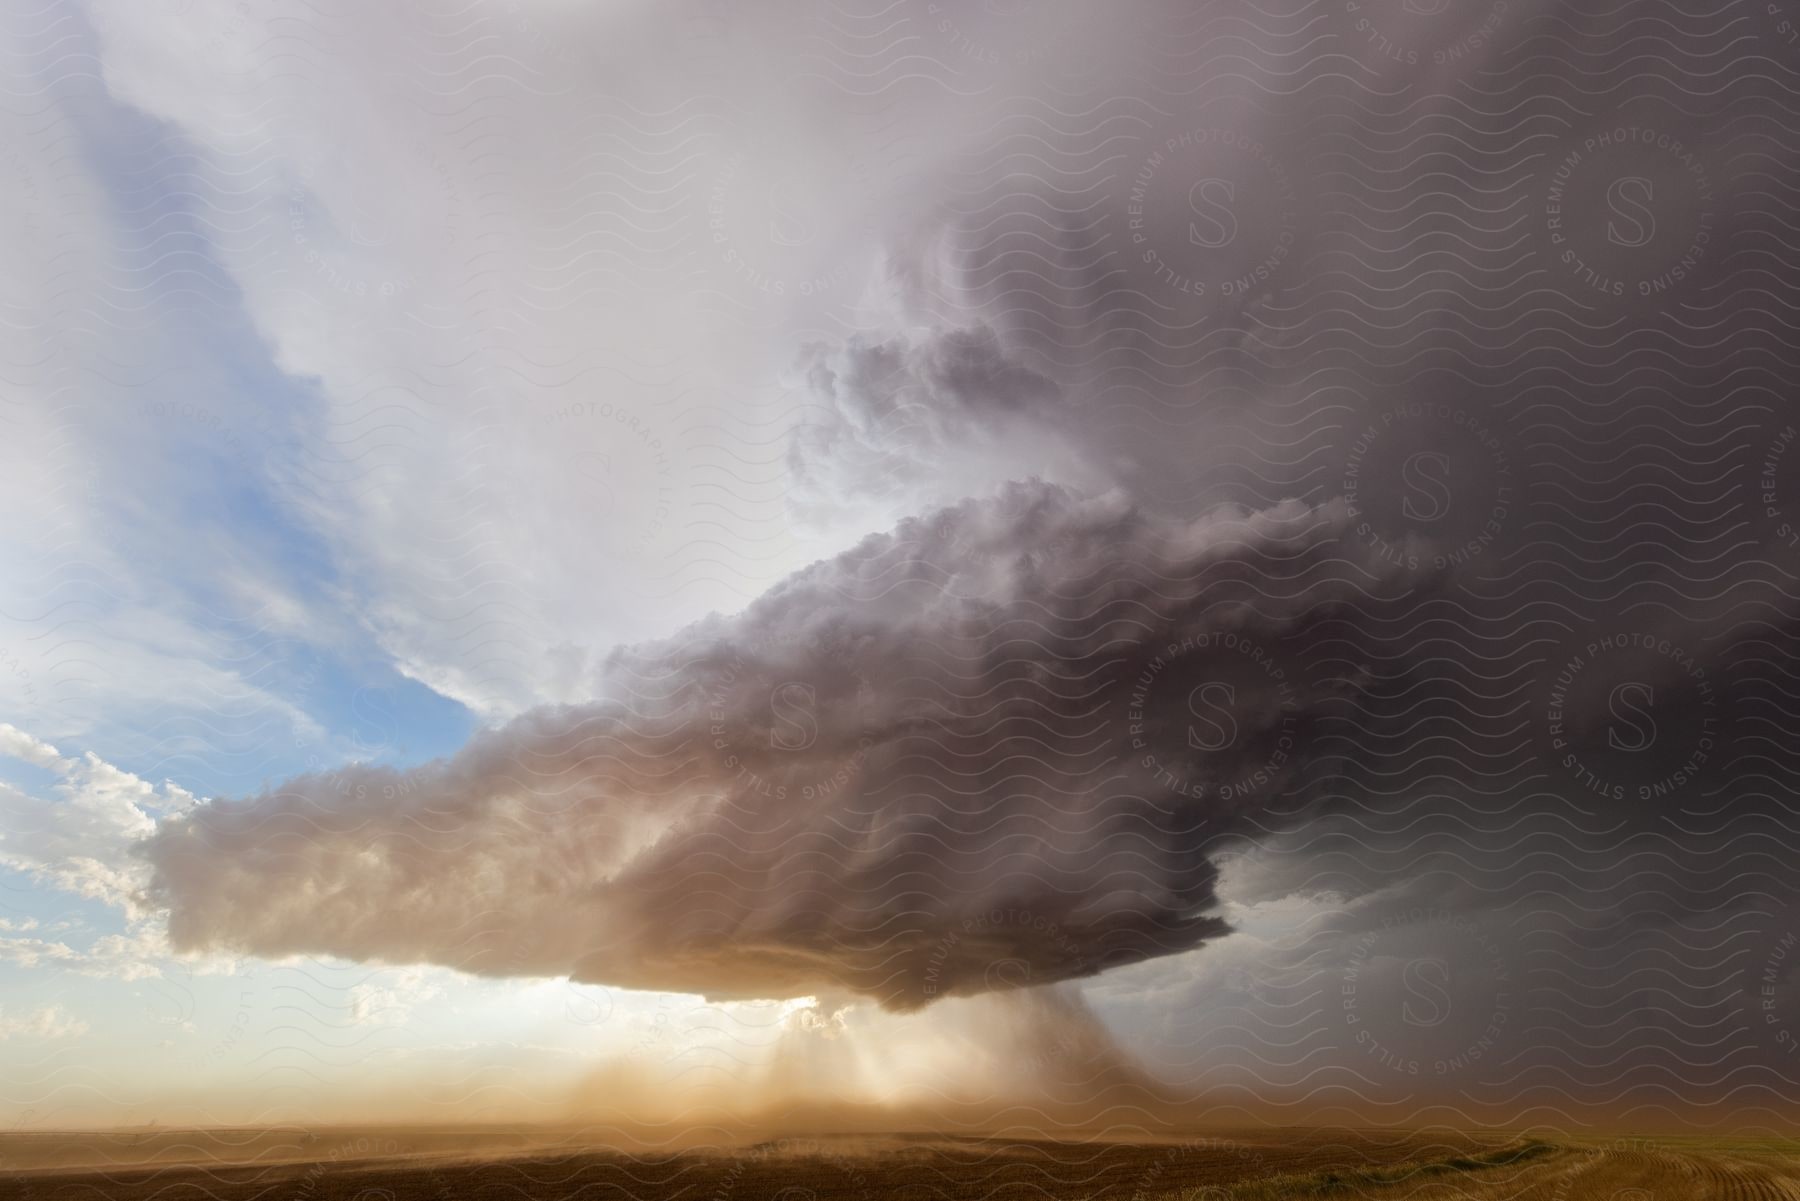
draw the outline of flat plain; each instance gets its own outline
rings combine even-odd
[[[869,1198],[928,1199],[1046,1198],[1103,1201],[1272,1201],[1296,1197],[1465,1198],[1530,1201],[1758,1201],[1800,1198],[1800,1141],[1744,1138],[1560,1138],[1534,1134],[1267,1129],[1156,1139],[1113,1140],[912,1134],[791,1136],[738,1145],[624,1152],[571,1145],[570,1140],[489,1128],[274,1131],[164,1131],[104,1134],[9,1134],[0,1139],[0,1198],[40,1201],[251,1201],[516,1201],[520,1199],[640,1198],[646,1201],[832,1201]]]

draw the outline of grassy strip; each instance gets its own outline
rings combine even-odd
[[[1289,1173],[1264,1177],[1230,1186],[1222,1192],[1233,1201],[1275,1201],[1296,1197],[1328,1197],[1347,1192],[1359,1192],[1372,1188],[1518,1164],[1555,1153],[1558,1149],[1555,1145],[1537,1140],[1528,1140],[1520,1144],[1473,1156],[1456,1156],[1446,1160],[1427,1162],[1405,1162],[1383,1167],[1337,1169],[1308,1173]]]

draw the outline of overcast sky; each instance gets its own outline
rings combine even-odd
[[[1800,33],[1763,0],[1629,6],[1610,0],[1219,0],[1215,3],[442,0],[61,0],[7,16],[0,343],[0,1056],[0,1119],[15,1124],[583,1115],[704,1100],[1073,1106],[1137,1090],[1201,1118],[1781,1127],[1800,1103],[1799,449],[1794,397]]]

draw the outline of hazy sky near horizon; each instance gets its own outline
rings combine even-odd
[[[677,1122],[684,1100],[1080,1106],[1141,1073],[1209,1119],[1783,1125],[1800,1102],[1800,875],[1794,342],[1800,34],[1764,0],[1633,6],[1606,0],[986,0],[754,5],[717,0],[58,0],[7,14],[0,410],[0,1098],[7,1125],[585,1115],[617,1107]]]

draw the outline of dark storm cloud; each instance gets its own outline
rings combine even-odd
[[[847,989],[904,1009],[947,995],[1081,977],[1210,942],[1246,988],[1210,980],[1147,1016],[1171,1074],[1242,1081],[1249,1099],[1396,1107],[1390,1114],[1462,1122],[1475,1107],[1531,1121],[1699,1096],[1773,1105],[1795,1097],[1795,913],[1800,458],[1793,401],[1794,111],[1800,55],[1759,0],[1691,12],[1597,0],[1134,6],[1096,35],[1090,5],[996,6],[977,15],[841,6],[813,30],[753,24],[745,65],[806,63],[830,102],[878,94],[895,123],[819,149],[831,165],[914,132],[867,220],[889,247],[902,316],[816,345],[802,361],[809,417],[789,451],[794,506],[809,519],[868,502],[896,528],[778,585],[741,615],[611,655],[594,703],[535,711],[438,765],[309,776],[169,822],[148,847],[178,945],[329,953],[749,996]],[[1246,844],[1239,903],[1304,911],[1295,933],[1220,941],[1218,860]],[[1036,475],[1074,490],[1029,485],[933,512],[937,505]]]
[[[1079,97],[997,85],[1014,107],[958,169],[921,309],[954,326],[981,314],[1021,363],[1059,383],[1079,445],[1148,508],[1177,519],[1289,497],[1344,507],[1343,546],[1435,581],[1386,607],[1344,612],[1316,625],[1313,664],[1360,680],[1354,706],[1328,709],[1312,731],[1313,768],[1286,783],[1329,793],[1330,804],[1260,812],[1232,899],[1307,914],[1288,939],[1249,933],[1167,969],[1201,981],[1121,1020],[1153,1030],[1172,1077],[1240,1080],[1245,1105],[1391,1106],[1395,1116],[1463,1121],[1471,1109],[1559,1122],[1579,1108],[1657,1116],[1702,1099],[1785,1123],[1792,1115],[1796,1019],[1795,712],[1800,454],[1794,448],[1791,237],[1798,202],[1790,162],[1800,57],[1779,6],[1740,2],[1701,12],[1553,0],[1402,3],[1206,7],[1166,20],[1137,72]],[[1215,963],[1257,987],[1222,986]]]
[[[595,704],[541,709],[476,739],[454,758],[408,771],[363,766],[298,778],[257,797],[212,803],[162,827],[146,847],[176,946],[440,963],[488,974],[546,975],[722,996],[785,996],[846,989],[906,1009],[946,996],[1076,977],[1193,946],[1219,934],[1207,847],[1267,804],[1305,763],[1319,710],[1357,685],[1300,671],[1311,629],[1324,615],[1411,583],[1404,572],[1342,554],[1343,509],[1296,504],[1184,523],[1151,518],[1117,494],[1089,500],[1043,485],[1019,485],[902,526],[782,582],[737,618],[712,618],[663,643],[612,654]]]

